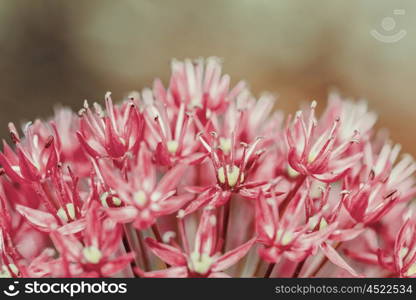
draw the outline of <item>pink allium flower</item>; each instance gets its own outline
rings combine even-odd
[[[123,251],[119,251],[121,246],[119,242],[122,236],[122,230],[121,226],[107,218],[97,202],[92,202],[88,210],[88,215],[86,221],[86,226],[81,238],[71,235],[63,235],[56,231],[51,234],[51,238],[57,250],[61,255],[58,259],[63,268],[62,273],[57,275],[68,277],[76,276],[79,277],[109,277],[126,268],[134,257],[134,253],[123,253]]]
[[[202,159],[205,155],[197,151],[199,145],[195,142],[196,130],[191,124],[192,120],[189,115],[185,110],[185,104],[182,103],[178,109],[164,105],[163,102],[154,100],[151,90],[145,90],[143,93],[143,98],[145,105],[145,117],[147,126],[146,137],[146,141],[154,152],[154,160],[157,164],[165,166],[172,166],[178,163],[182,163],[186,161],[190,163]]]
[[[392,257],[386,258],[382,250],[378,251],[378,257],[380,264],[393,273],[393,275],[403,277],[416,277],[416,240],[415,236],[416,230],[416,224],[414,220],[408,219],[402,226],[399,231],[396,239],[394,245]]]
[[[358,129],[350,133],[349,139],[343,140],[339,139],[340,124],[341,120],[339,116],[332,120],[324,120],[324,122],[319,124],[315,117],[315,112],[316,102],[314,101],[311,105],[309,114],[308,112],[306,117],[304,112],[299,111],[296,115],[292,126],[288,127],[286,135],[289,147],[288,159],[293,176],[297,176],[298,172],[301,176],[311,176],[323,182],[331,182],[336,181],[351,167],[356,163],[361,156],[361,152],[347,155],[348,150],[356,140],[356,133]]]
[[[87,102],[84,103],[84,108],[80,110],[81,120],[80,129],[77,133],[78,138],[87,153],[94,158],[111,157],[121,165],[127,154],[132,155],[136,155],[143,135],[144,121],[142,116],[133,100],[124,103],[119,106],[112,103],[111,94],[108,92],[105,96],[106,111],[104,111],[99,104],[94,103],[95,112],[91,111]]]
[[[186,170],[186,166],[182,164],[176,166],[166,172],[163,177],[157,180],[157,173],[156,166],[152,164],[151,153],[146,147],[146,145],[142,145],[137,157],[129,167],[129,171],[124,173],[118,170],[113,170],[112,162],[106,162],[102,161],[100,174],[109,190],[102,193],[100,197],[102,205],[107,208],[106,210],[110,218],[119,223],[131,223],[139,230],[144,229],[154,224],[158,217],[175,213],[193,198],[193,194],[185,193],[178,194],[178,186]],[[117,191],[117,195],[108,195],[112,191]],[[109,196],[112,200],[109,202]]]
[[[229,76],[223,74],[219,58],[172,61],[172,75],[167,86],[157,79],[152,87],[134,93],[114,104],[108,91],[104,98],[104,108],[96,102],[90,107],[86,101],[78,114],[61,107],[50,120],[36,120],[23,126],[21,133],[12,122],[8,125],[13,146],[4,141],[0,157],[0,277],[215,277],[366,277],[416,277],[415,176],[416,164],[410,155],[400,156],[400,147],[373,129],[377,117],[363,101],[344,100],[336,93],[330,94],[327,106],[320,118],[315,113],[316,101],[286,120],[282,111],[276,110],[273,97],[267,93],[256,99],[242,81],[232,88]]]
[[[203,277],[216,278],[229,277],[224,271],[244,257],[254,243],[256,239],[255,237],[236,248],[221,255],[220,252],[222,240],[218,239],[217,223],[217,219],[211,210],[205,210],[202,215],[195,237],[194,248],[192,252],[188,249],[183,252],[176,247],[160,243],[149,237],[146,241],[150,249],[154,253],[171,267],[160,271],[144,272],[138,267],[137,271],[140,276],[149,277]]]
[[[154,89],[155,93],[165,104],[179,108],[183,102],[188,109],[200,109],[205,114],[211,112],[222,113],[229,103],[233,101],[245,89],[245,85],[242,81],[231,90],[230,89],[230,76],[221,74],[222,67],[219,59],[215,57],[210,57],[205,60],[201,59],[193,60],[187,59],[183,62],[181,61],[173,60],[171,65],[172,73],[168,89],[166,92],[159,80],[155,81],[155,85]]]
[[[33,124],[29,124],[24,128],[25,138],[22,142],[13,123],[8,124],[12,140],[16,145],[16,150],[15,152],[4,143],[4,153],[0,153],[0,161],[4,169],[8,176],[17,182],[23,183],[26,182],[36,182],[44,180],[51,175],[54,168],[56,168],[58,161],[58,156],[55,145],[55,139],[51,131],[49,135],[45,134],[44,129],[44,125],[38,121]]]

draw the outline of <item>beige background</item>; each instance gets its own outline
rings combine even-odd
[[[112,90],[114,98],[122,98],[128,91],[139,90],[151,83],[153,78],[160,77],[166,82],[171,58],[218,56],[223,58],[225,71],[235,80],[246,79],[256,94],[267,90],[279,95],[278,107],[292,113],[300,102],[313,99],[325,101],[328,90],[335,87],[345,96],[368,99],[371,108],[380,114],[379,125],[390,128],[393,138],[403,144],[406,151],[416,154],[414,135],[416,128],[416,58],[416,1],[346,0],[322,0],[310,1],[278,0],[144,1],[123,0],[115,1],[0,0],[0,136],[7,136],[7,121],[19,122],[39,117],[48,117],[57,102],[79,109],[83,99],[101,100],[107,90]],[[393,34],[401,29],[407,30],[407,36],[395,44],[387,44],[376,40],[368,33],[373,28],[384,34]],[[390,32],[383,31],[380,20],[391,15],[396,21],[396,28]],[[405,16],[393,16],[393,9],[405,9]]]

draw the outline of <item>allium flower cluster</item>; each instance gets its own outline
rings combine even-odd
[[[287,119],[274,106],[274,97],[266,94],[256,99],[243,82],[232,85],[229,76],[222,74],[220,61],[216,58],[172,62],[172,74],[168,86],[156,79],[152,88],[132,93],[120,102],[114,102],[108,92],[102,104],[85,102],[77,114],[61,107],[49,121],[37,120],[18,130],[13,123],[9,123],[10,143],[4,140],[0,160],[0,277],[7,277],[350,277],[416,277],[415,163],[410,155],[400,155],[400,146],[391,142],[385,133],[373,130],[377,115],[368,111],[366,103],[342,99],[336,94],[331,94],[326,107],[318,118],[315,100]]]

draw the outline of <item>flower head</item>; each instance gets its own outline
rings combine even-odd
[[[150,238],[146,240],[149,247],[154,253],[171,267],[161,271],[144,272],[140,269],[136,269],[140,276],[149,277],[207,277],[211,278],[222,277],[228,277],[228,275],[222,272],[240,260],[248,252],[255,241],[255,237],[236,248],[221,255],[220,251],[221,245],[217,235],[217,219],[211,210],[205,210],[202,215],[198,229],[195,236],[195,243],[194,250],[190,253],[184,252],[175,247],[156,242],[155,240]]]
[[[138,110],[137,105],[132,99],[120,105],[114,105],[111,98],[111,94],[109,91],[105,96],[105,106],[106,108],[105,112],[98,103],[94,103],[94,112],[90,108],[86,100],[84,104],[84,108],[80,110],[81,122],[81,126],[79,131],[77,131],[77,137],[87,153],[93,158],[109,157],[117,161],[121,160],[128,154],[134,155],[138,150],[143,134],[144,122],[142,114]]]
[[[109,92],[105,95],[104,106],[85,102],[78,115],[65,108],[59,108],[51,119],[28,122],[20,132],[13,123],[9,124],[11,144],[4,142],[0,157],[0,277],[202,277],[357,277],[416,276],[416,226],[414,221],[416,188],[415,179],[416,164],[410,155],[400,156],[401,147],[391,142],[386,134],[376,132],[373,127],[377,118],[364,101],[355,102],[332,92],[321,117],[315,112],[317,101],[286,120],[283,112],[276,109],[273,95],[263,94],[257,99],[242,82],[232,86],[218,58],[172,61],[172,73],[166,88],[159,79],[150,87],[134,93],[114,104]]]
[[[311,176],[319,180],[326,182],[331,182],[336,181],[350,168],[360,159],[362,153],[355,153],[351,155],[346,155],[350,147],[356,142],[357,136],[357,132],[351,132],[348,140],[339,142],[339,135],[341,118],[337,117],[331,123],[327,124],[319,131],[318,123],[315,117],[315,112],[316,102],[312,102],[309,113],[305,116],[305,113],[301,111],[297,112],[292,125],[287,128],[286,133],[287,141],[289,146],[288,161],[291,169],[290,174],[295,177],[299,174]]]
[[[186,171],[187,166],[182,164],[175,167],[170,170],[159,180],[157,178],[156,166],[151,163],[151,153],[143,144],[137,156],[133,161],[129,161],[129,172],[118,171],[114,173],[111,161],[101,161],[99,165],[99,172],[103,181],[103,185],[108,187],[106,192],[105,188],[100,195],[100,200],[109,215],[114,221],[122,223],[128,223],[133,222],[135,227],[138,229],[146,228],[152,225],[158,217],[171,214],[176,212],[192,199],[193,195],[187,193],[179,194],[178,184]],[[116,195],[111,191],[117,191]]]

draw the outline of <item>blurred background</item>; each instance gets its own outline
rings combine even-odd
[[[12,121],[17,123],[51,115],[55,105],[59,103],[79,110],[84,99],[101,101],[108,90],[113,91],[113,99],[120,99],[132,90],[139,90],[150,85],[155,77],[159,77],[167,84],[171,58],[219,56],[223,59],[225,72],[231,75],[235,83],[241,79],[247,80],[256,96],[268,90],[279,96],[277,107],[288,112],[294,112],[301,102],[316,99],[323,108],[329,90],[336,88],[346,97],[367,99],[371,108],[379,113],[378,127],[388,127],[394,140],[403,144],[405,151],[416,155],[414,136],[416,129],[416,1],[340,0],[301,1],[297,0],[220,0],[200,1],[122,0],[116,1],[0,0],[0,137],[7,137],[7,122]]]

